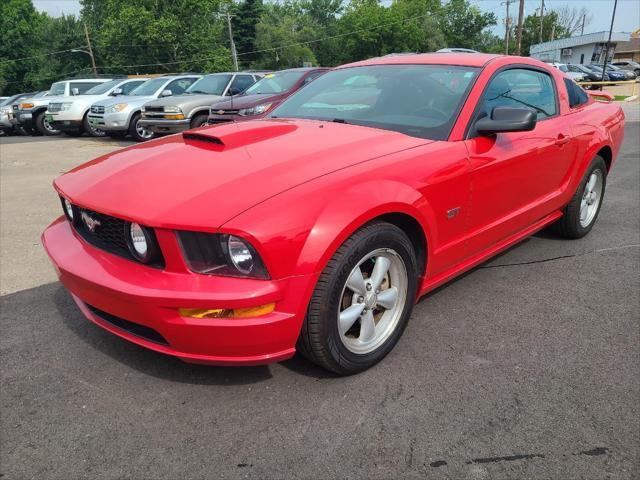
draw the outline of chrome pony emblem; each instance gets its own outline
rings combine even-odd
[[[95,232],[96,228],[100,226],[101,222],[98,220],[90,216],[90,215],[83,211],[82,213],[81,211],[81,217],[83,221],[91,233]]]

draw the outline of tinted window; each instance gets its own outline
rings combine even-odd
[[[556,96],[552,78],[547,74],[538,71],[525,69],[510,69],[499,73],[492,79],[483,94],[483,108],[488,116],[495,106],[528,107],[536,110],[538,121],[557,114]]]
[[[360,125],[394,131],[417,137],[442,140],[447,138],[469,88],[478,72],[478,68],[436,65],[377,65],[339,69],[325,73],[304,88],[294,94],[272,113],[271,117],[304,118]]]
[[[291,89],[304,74],[304,71],[284,71],[282,72],[270,73],[266,75],[252,86],[246,90],[246,94],[277,94],[285,92]]]
[[[129,95],[132,91],[145,82],[144,80],[138,80],[134,81],[128,82],[120,86],[122,90],[122,95]]]
[[[167,80],[164,78],[157,78],[148,80],[131,91],[130,95],[137,96],[147,96],[154,95],[158,89],[164,85]]]
[[[203,94],[222,95],[224,92],[231,78],[231,75],[219,75],[209,75],[200,79],[196,82],[188,89],[188,93]]]
[[[588,102],[588,96],[586,92],[578,85],[570,79],[565,79],[565,83],[567,90],[568,94],[569,104],[571,108],[575,108]]]
[[[83,94],[90,95],[98,95],[103,94],[107,92],[112,88],[119,84],[123,80],[114,80],[106,82],[99,84],[93,84],[93,86],[84,92],[80,92]],[[76,85],[72,83],[72,88],[76,87]]]
[[[191,85],[199,79],[190,77],[188,78],[183,78],[175,80],[169,83],[164,89],[167,90],[171,90],[172,94],[175,95],[183,94]]]
[[[244,92],[247,88],[254,84],[255,82],[252,76],[248,75],[237,75],[231,85],[230,90],[230,94],[234,94],[233,95]]]

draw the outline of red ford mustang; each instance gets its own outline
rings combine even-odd
[[[381,360],[398,342],[418,297],[550,224],[563,237],[580,238],[592,229],[602,204],[607,176],[613,165],[623,137],[624,116],[618,105],[597,102],[555,69],[528,58],[472,54],[425,54],[382,57],[339,67],[299,91],[262,120],[200,128],[105,155],[63,175],[54,182],[65,214],[47,227],[42,239],[63,284],[69,289],[82,312],[94,323],[136,344],[192,362],[235,365],[261,364],[289,359],[297,350],[314,362],[341,375],[361,371]]]

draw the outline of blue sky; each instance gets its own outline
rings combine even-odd
[[[585,33],[601,31],[609,29],[614,0],[545,0],[545,8],[557,9],[567,5],[578,8],[585,6],[592,14],[592,21],[585,29]],[[614,31],[630,32],[640,27],[640,0],[618,0],[618,4],[614,26]],[[54,16],[58,16],[62,14],[77,14],[80,10],[79,0],[32,0],[38,10],[45,11]],[[505,7],[500,0],[468,0],[473,4],[477,5],[482,11],[494,11],[498,17],[498,25],[494,28],[499,35],[504,29]],[[540,5],[540,0],[525,0],[525,15],[533,13]],[[518,0],[510,5],[512,16],[517,16]],[[386,0],[389,4],[391,0]]]

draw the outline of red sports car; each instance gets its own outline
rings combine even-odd
[[[607,179],[623,138],[624,115],[616,104],[597,102],[555,68],[529,58],[475,54],[391,55],[343,66],[328,72],[295,94],[263,119],[196,129],[108,154],[62,175],[54,182],[64,213],[45,230],[42,239],[63,284],[69,289],[82,312],[94,323],[136,344],[192,362],[234,365],[262,364],[287,359],[298,350],[315,363],[342,375],[362,371],[378,362],[398,343],[418,297],[550,224],[561,236],[578,239],[592,230],[602,203]]]

